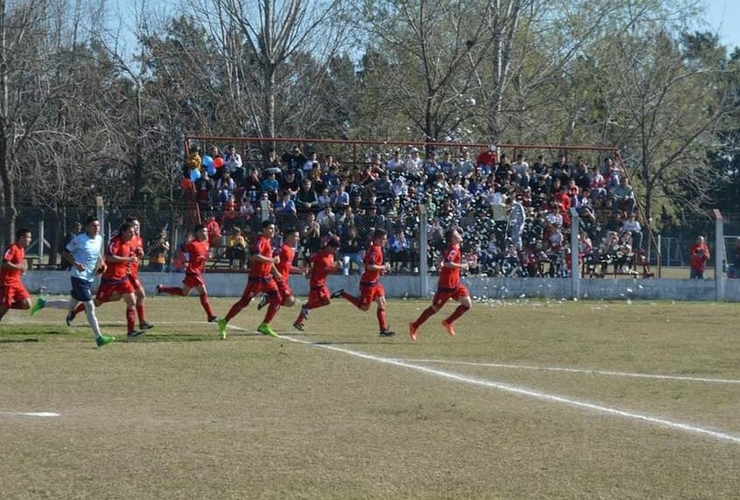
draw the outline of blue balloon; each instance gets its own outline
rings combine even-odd
[[[208,175],[213,176],[216,174],[216,170],[215,166],[212,165],[207,167],[207,171]]]
[[[212,157],[208,155],[205,155],[202,160],[202,164],[207,168],[213,167],[214,166],[214,162]]]
[[[192,169],[190,172],[190,180],[194,182],[201,178],[201,175],[200,170],[196,169]]]

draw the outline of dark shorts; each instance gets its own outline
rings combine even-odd
[[[72,298],[81,302],[85,302],[92,301],[93,299],[90,289],[91,289],[92,282],[79,278],[71,277],[71,287],[72,285],[71,294]]]

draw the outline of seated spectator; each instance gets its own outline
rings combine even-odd
[[[229,267],[234,268],[234,260],[238,260],[238,269],[244,269],[246,260],[246,253],[247,243],[245,237],[243,236],[240,228],[234,227],[231,234],[228,239],[225,254],[229,261]]]
[[[639,221],[637,221],[635,212],[631,212],[623,222],[621,230],[624,232],[631,232],[632,246],[635,251],[639,253],[642,249],[643,239],[643,233]]]
[[[247,177],[244,182],[245,193],[251,203],[254,203],[258,201],[262,192],[262,185],[257,168],[251,168]]]
[[[221,176],[218,180],[216,188],[217,188],[217,200],[220,205],[226,203],[229,197],[233,195],[236,188],[236,183],[231,177],[229,172],[222,168]]]
[[[622,211],[628,214],[632,213],[635,209],[635,198],[634,191],[626,176],[621,178],[619,186],[615,187],[612,191],[612,213],[615,214]]]
[[[438,166],[440,171],[444,173],[447,178],[452,178],[454,168],[454,164],[451,159],[451,153],[448,151],[444,151],[442,157],[442,158],[439,162]]]
[[[274,210],[276,214],[286,214],[295,215],[297,212],[296,204],[291,198],[291,192],[287,189],[282,191],[281,196],[279,200],[275,202],[274,206]]]
[[[598,207],[606,203],[607,197],[606,181],[602,174],[598,170],[597,166],[592,166],[588,176],[589,186],[594,204]]]
[[[338,187],[333,198],[333,202],[334,208],[339,209],[343,209],[350,206],[350,196],[346,189],[346,185],[343,181]]]
[[[279,190],[279,183],[274,172],[268,172],[266,178],[262,180],[261,185],[262,190],[263,194],[267,194],[267,198],[274,203],[277,199],[277,194]]]
[[[389,179],[389,176],[387,172],[383,172],[380,177],[372,183],[372,190],[376,197],[379,201],[379,203],[383,203],[393,197],[393,187]]]
[[[404,227],[397,227],[388,241],[388,245],[390,252],[390,258],[389,260],[393,271],[398,272],[400,266],[400,271],[407,272],[409,271],[409,243],[404,232]]]
[[[279,181],[280,190],[283,191],[287,190],[290,191],[291,196],[295,196],[299,190],[301,183],[297,178],[295,170],[286,170]]]
[[[241,185],[246,177],[241,156],[236,151],[234,145],[229,145],[226,149],[226,153],[224,157],[224,170],[229,172],[232,179],[239,185]]]
[[[301,185],[301,188],[295,196],[296,207],[299,212],[307,212],[316,211],[318,208],[318,197],[316,192],[314,191],[312,181],[309,179],[304,179]]]
[[[530,175],[530,168],[529,164],[525,161],[522,153],[517,153],[515,161],[512,165],[513,178],[516,183],[523,188],[529,186],[531,180]]]

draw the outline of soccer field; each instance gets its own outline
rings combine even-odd
[[[737,305],[716,303],[619,302],[533,300],[480,302],[456,324],[457,336],[451,339],[438,322],[453,310],[450,304],[422,327],[418,343],[409,342],[407,326],[429,302],[417,300],[390,300],[387,313],[396,338],[379,338],[374,309],[364,314],[340,299],[327,308],[311,311],[305,333],[292,330],[297,308],[282,308],[273,324],[281,338],[273,339],[253,333],[263,316],[253,304],[232,322],[227,341],[218,341],[217,326],[207,323],[197,298],[149,297],[149,320],[157,325],[142,338],[97,349],[83,317],[67,328],[62,311],[46,309],[34,317],[12,310],[0,324],[0,496],[4,499],[227,499],[261,498],[276,499],[458,499],[463,498],[552,499],[737,498],[740,491],[740,347]],[[103,305],[98,312],[104,332],[125,338],[123,303]],[[215,313],[224,315],[233,299],[213,299]]]

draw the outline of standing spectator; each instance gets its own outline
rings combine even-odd
[[[530,168],[529,163],[525,161],[522,153],[518,153],[516,156],[515,161],[512,165],[512,172],[515,180],[517,184],[523,188],[529,186],[530,182]]]
[[[460,247],[462,240],[460,233],[455,227],[447,231],[445,238],[448,246],[444,252],[441,260],[438,287],[431,304],[415,321],[409,324],[409,332],[411,340],[415,342],[418,336],[419,329],[423,323],[443,307],[448,300],[452,298],[460,303],[450,316],[442,321],[442,325],[447,331],[450,336],[455,336],[453,322],[473,307],[468,290],[460,281],[460,270],[468,270],[468,263],[462,261],[462,255]]]
[[[519,252],[523,250],[522,235],[526,221],[526,212],[521,202],[521,197],[517,196],[511,205],[508,215],[508,225],[509,233],[508,235],[512,243]]]
[[[352,262],[356,264],[358,271],[362,269],[363,261],[361,253],[363,245],[362,241],[358,235],[356,227],[352,226],[348,227],[346,234],[340,241],[340,254],[342,261],[343,274],[346,276],[350,274]]]
[[[211,307],[208,296],[205,281],[203,275],[205,271],[205,265],[209,255],[209,247],[206,230],[203,225],[197,225],[194,231],[195,237],[190,239],[188,234],[183,247],[184,260],[186,264],[185,277],[182,282],[182,287],[175,287],[165,286],[161,284],[157,285],[157,293],[161,293],[179,296],[187,296],[193,288],[199,295],[200,302],[202,307],[206,313],[208,322],[215,322],[217,319]]]
[[[218,179],[216,187],[217,191],[217,200],[220,206],[221,205],[225,204],[234,193],[236,188],[236,183],[231,177],[230,173],[224,168],[221,172],[220,178]]]
[[[95,305],[90,290],[95,275],[106,268],[102,255],[103,240],[99,233],[100,225],[98,219],[90,216],[85,223],[85,231],[72,240],[62,254],[63,258],[72,263],[71,274],[71,300],[47,300],[43,298],[39,298],[31,310],[32,315],[42,308],[48,307],[72,311],[80,301],[84,303],[88,322],[94,334],[97,347],[101,347],[115,341],[114,337],[101,334],[95,311]]]
[[[30,295],[22,283],[20,278],[26,269],[25,254],[25,250],[29,245],[32,239],[31,231],[27,229],[19,229],[16,233],[14,243],[10,245],[3,255],[2,264],[0,267],[0,321],[3,318],[9,309],[16,309],[27,310],[31,308],[31,300]]]
[[[212,255],[218,252],[218,248],[222,246],[221,243],[221,227],[219,223],[216,219],[215,215],[210,215],[207,220],[205,227],[208,241]]]
[[[255,240],[250,249],[250,257],[251,265],[249,269],[249,277],[241,298],[233,304],[225,317],[218,320],[219,333],[222,340],[226,340],[228,322],[248,306],[254,297],[264,292],[268,297],[269,306],[262,322],[257,329],[259,333],[273,337],[278,336],[271,327],[269,323],[273,319],[279,308],[282,300],[277,284],[273,277],[273,265],[280,263],[279,255],[274,257],[270,241],[275,236],[275,224],[269,220],[264,220],[262,224],[262,230],[260,234]]]
[[[476,159],[476,167],[479,171],[484,172],[489,175],[493,169],[498,161],[497,158],[497,149],[495,145],[489,145],[488,148],[480,152]]]
[[[704,279],[704,273],[706,269],[706,265],[710,257],[710,252],[703,236],[698,236],[695,242],[690,249],[690,279]]]
[[[74,223],[70,232],[66,234],[62,242],[61,251],[63,253],[67,246],[82,230],[82,224],[78,221]],[[60,270],[65,270],[67,271],[71,269],[71,264],[66,260],[62,258],[60,265]]]
[[[381,229],[375,229],[372,236],[372,243],[365,253],[364,262],[364,271],[360,279],[360,297],[355,297],[340,289],[331,294],[330,298],[343,297],[360,310],[367,311],[373,301],[377,303],[376,315],[380,330],[378,334],[382,337],[389,337],[395,335],[395,332],[391,331],[388,324],[386,314],[386,300],[383,286],[379,280],[380,275],[387,273],[390,269],[390,264],[384,263],[383,254],[383,248],[387,243],[388,238],[386,230]]]
[[[632,247],[635,252],[638,253],[642,250],[643,238],[643,234],[640,223],[636,218],[636,212],[631,212],[622,224],[622,231],[627,231],[631,233],[632,241]]]
[[[632,213],[635,209],[635,198],[634,191],[627,177],[623,176],[620,180],[619,185],[612,190],[612,214],[616,214],[621,211],[625,212],[627,214]]]
[[[155,237],[149,241],[147,253],[149,261],[148,271],[153,272],[162,272],[165,270],[166,260],[170,250],[170,245],[167,240],[165,230],[162,228],[158,228]]]

